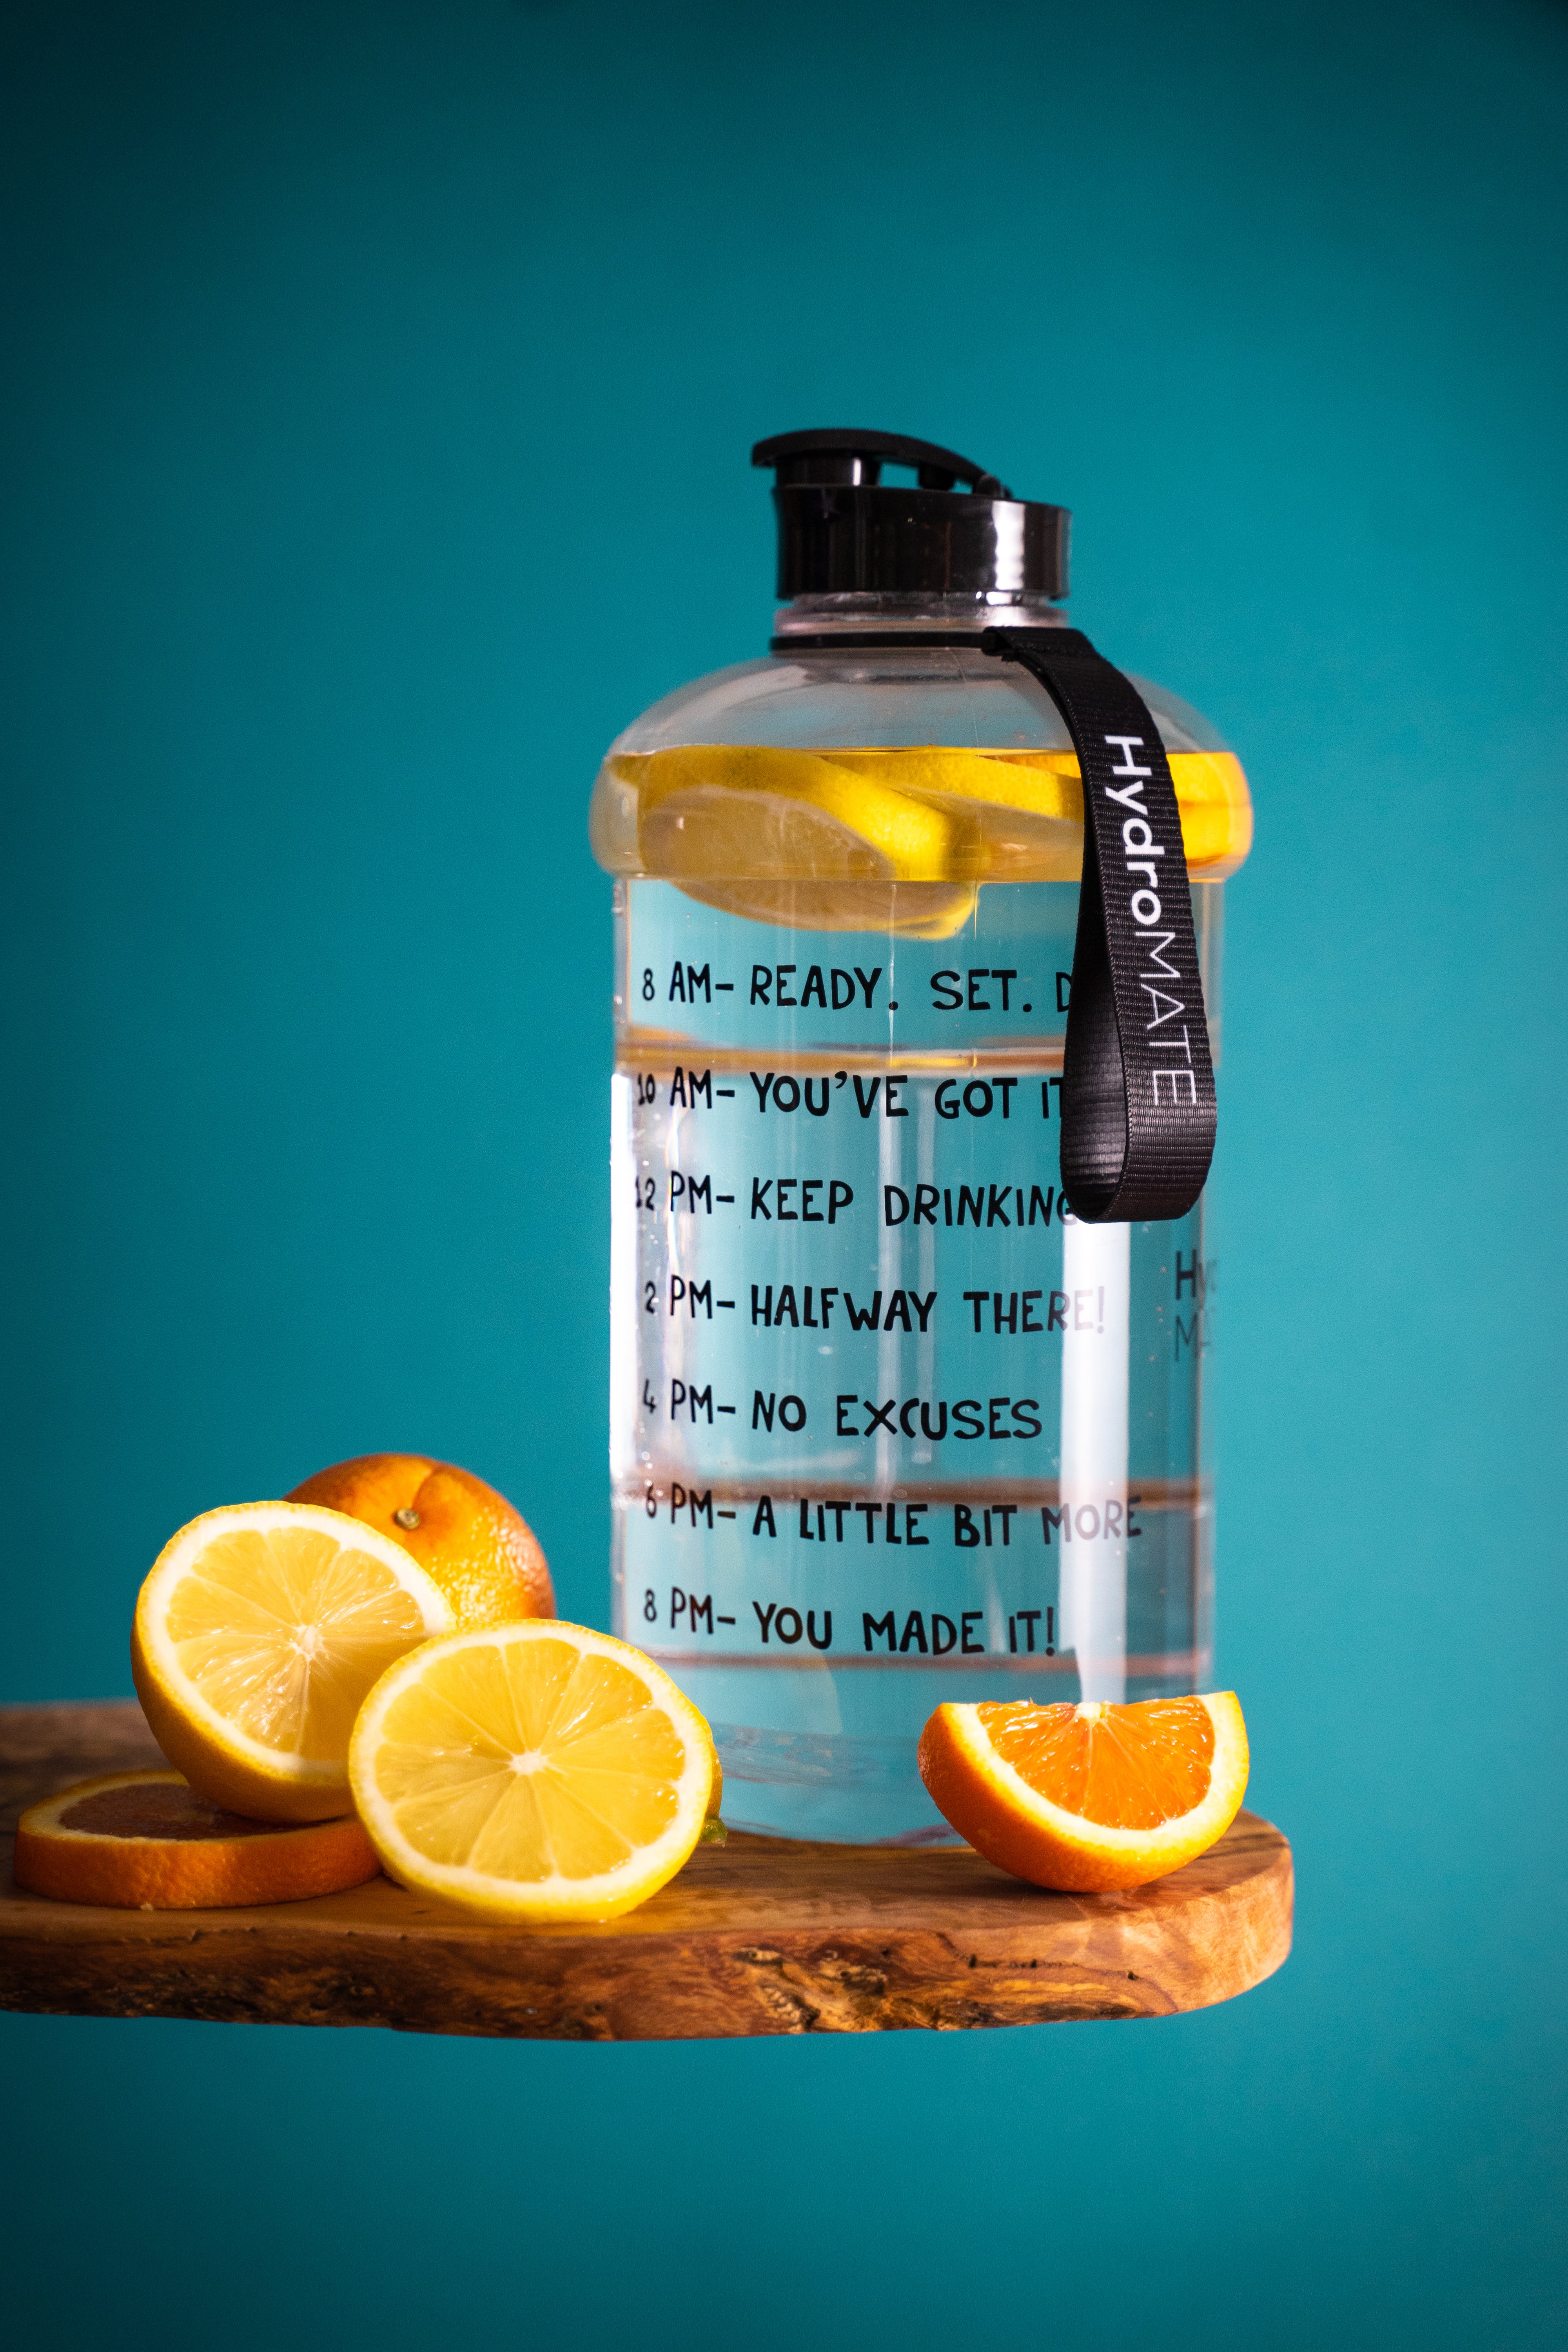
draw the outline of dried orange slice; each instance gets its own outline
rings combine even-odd
[[[124,1771],[79,1782],[26,1809],[18,1823],[14,1864],[16,1885],[33,1893],[69,1902],[141,1908],[221,1907],[290,1901],[358,1886],[378,1874],[379,1862],[362,1825],[352,1817],[303,1825],[279,1826],[240,1817],[202,1799],[171,1769]]]
[[[313,1821],[343,1815],[352,1809],[347,1767],[350,1734],[363,1697],[392,1661],[453,1622],[451,1606],[431,1577],[403,1547],[364,1523],[333,1510],[286,1502],[267,1502],[209,1512],[181,1529],[167,1544],[141,1589],[133,1623],[132,1662],[136,1689],[159,1748],[201,1794],[237,1813],[262,1820]]]
[[[434,1640],[392,1666],[369,1695],[354,1729],[349,1761],[355,1803],[389,1876],[487,1918],[521,1925],[609,1920],[646,1900],[681,1867],[702,1835],[713,1789],[715,1757],[707,1724],[658,1665],[626,1643],[571,1623],[529,1621]]]
[[[1037,1885],[1065,1891],[1097,1892],[1137,1886],[1173,1871],[1206,1850],[1225,1832],[1240,1807],[1247,1781],[1248,1747],[1241,1709],[1234,1692],[1125,1704],[1097,1702],[1037,1706],[1029,1701],[942,1705],[926,1724],[918,1751],[921,1774],[936,1805],[963,1837],[998,1865]]]

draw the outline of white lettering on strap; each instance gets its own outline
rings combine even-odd
[[[1151,777],[1152,772],[1152,769],[1132,762],[1131,756],[1132,746],[1142,747],[1144,740],[1140,736],[1125,736],[1107,734],[1103,740],[1109,745],[1121,747],[1122,753],[1122,764],[1112,768],[1111,773],[1123,776]]]
[[[1129,852],[1139,851],[1152,856],[1163,857],[1165,852],[1164,847],[1155,843],[1153,834],[1145,818],[1132,817],[1124,822],[1121,828],[1124,849]],[[1141,835],[1142,838],[1134,838],[1135,835]]]
[[[1147,1030],[1153,1030],[1185,1011],[1184,1003],[1164,992],[1148,980],[1142,980],[1140,984],[1150,997],[1154,1016],[1146,1025]],[[1162,1004],[1169,1009],[1164,1011],[1157,1010]]]

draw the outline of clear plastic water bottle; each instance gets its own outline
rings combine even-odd
[[[988,625],[1059,626],[1068,516],[1022,500],[954,454],[881,434],[813,433],[760,445],[754,460],[777,468],[782,607],[769,655],[688,685],[637,719],[610,749],[595,790],[592,842],[616,883],[611,1444],[616,1627],[662,1661],[714,1726],[731,1822],[789,1836],[926,1842],[948,1836],[915,1769],[919,1728],[942,1698],[1141,1698],[1204,1687],[1212,1664],[1212,1502],[1204,1463],[1203,1369],[1213,1344],[1217,1265],[1202,1202],[1173,1223],[1080,1223],[1062,1196],[1058,1139],[1084,831],[1078,757],[1053,699],[1024,671],[979,650]],[[1195,711],[1141,680],[1176,783],[1212,1042],[1217,1060],[1222,887],[1250,845],[1251,812],[1241,766]]]

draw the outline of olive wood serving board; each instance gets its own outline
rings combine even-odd
[[[1083,1897],[1047,1893],[1012,1879],[967,1847],[920,1848],[803,1843],[733,1832],[726,1847],[701,1846],[677,1879],[635,1913],[605,1926],[520,1930],[486,1926],[381,1878],[346,1894],[251,1909],[142,1912],[59,1903],[17,1891],[10,1874],[11,1832],[22,1807],[79,1778],[162,1760],[134,1702],[0,1708],[0,2008],[37,2012],[389,2028],[477,2035],[605,2042],[919,2029],[943,2031],[1073,2020],[1153,2017],[1210,2006],[1249,1990],[1282,1966],[1291,1944],[1292,1869],[1289,1843],[1275,1827],[1245,1811],[1214,1850],[1168,1878],[1130,1894]]]

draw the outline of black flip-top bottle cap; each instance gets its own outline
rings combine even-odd
[[[759,442],[752,451],[752,464],[774,468],[779,535],[778,593],[782,596],[857,592],[979,597],[989,593],[1067,596],[1069,511],[1060,507],[1016,499],[994,476],[952,451],[910,437],[872,431],[825,428],[783,435]],[[915,468],[916,486],[881,485],[884,463]]]

